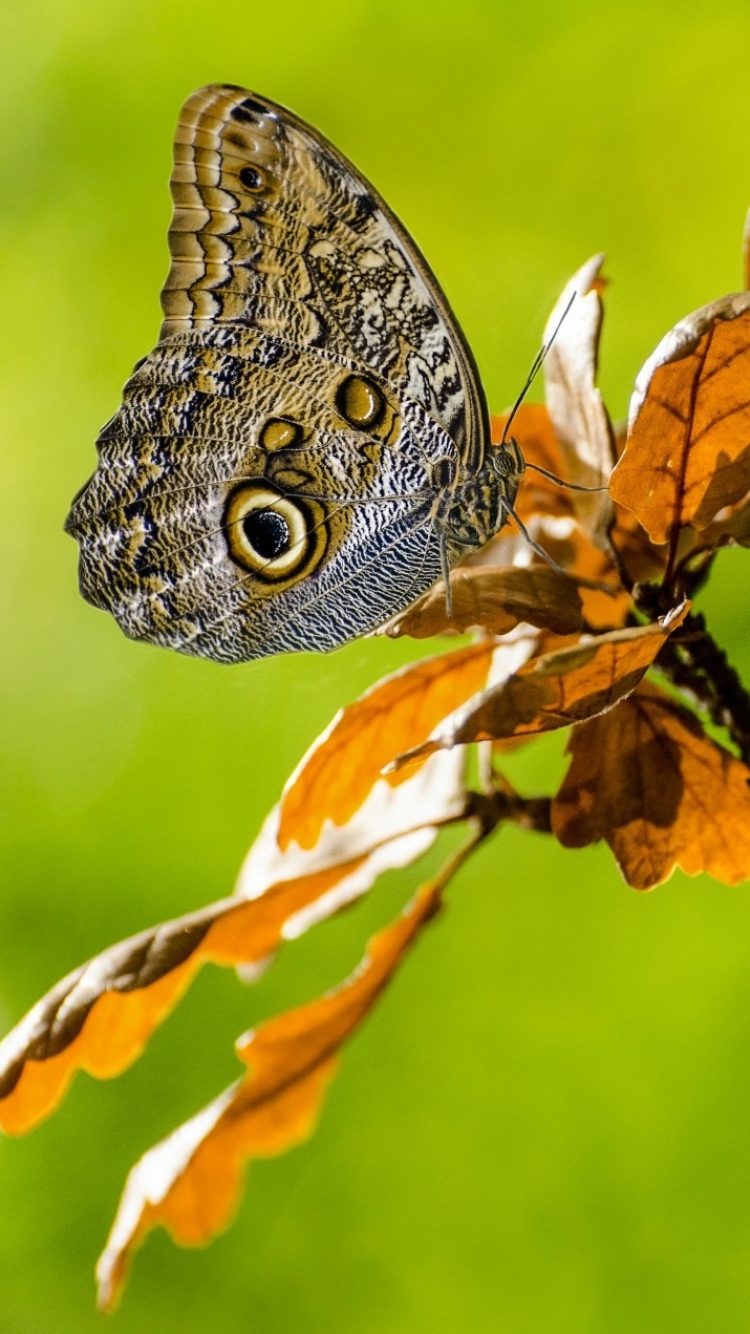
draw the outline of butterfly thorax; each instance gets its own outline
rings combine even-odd
[[[513,510],[519,484],[525,469],[523,455],[517,442],[512,439],[486,452],[481,468],[474,472],[461,468],[454,484],[445,490],[437,503],[436,510],[437,518],[449,542],[465,548],[480,548],[499,531]]]

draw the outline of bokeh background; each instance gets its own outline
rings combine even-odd
[[[236,0],[32,0],[2,6],[1,172],[0,653],[0,1030],[9,1027],[61,975],[117,938],[227,894],[251,838],[301,753],[340,705],[421,647],[362,641],[328,657],[300,656],[227,669],[126,642],[113,622],[78,599],[75,546],[61,531],[69,500],[94,467],[93,442],[135,360],[154,344],[166,255],[171,137],[181,100],[209,80],[240,82],[289,105],[328,134],[377,185],[426,250],[474,347],[496,412],[516,396],[560,287],[589,254],[606,249],[610,277],[601,383],[613,415],[623,416],[635,373],[661,336],[683,314],[741,285],[741,236],[750,193],[750,9],[739,3],[470,0],[324,0],[260,5]],[[426,936],[348,1053],[315,1139],[287,1157],[254,1166],[235,1226],[206,1251],[179,1251],[159,1232],[138,1257],[116,1331],[343,1334],[474,1332],[610,1334],[741,1330],[750,1322],[750,904],[749,892],[676,875],[667,886],[640,898],[624,886],[606,848],[567,853],[543,838],[506,831],[477,857],[451,888],[449,910]],[[114,1084],[80,1077],[58,1115],[27,1139],[0,1142],[0,1334],[80,1334],[97,1329],[91,1274],[128,1168],[141,1152],[236,1077],[232,1040],[253,1023],[336,982],[359,958],[366,935],[401,903],[417,875],[392,876],[366,903],[287,949],[259,987],[246,990],[230,975],[207,969],[139,1064]],[[748,555],[724,553],[702,604],[739,667],[750,675]],[[563,770],[562,739],[520,752],[514,773],[525,791],[549,792]]]

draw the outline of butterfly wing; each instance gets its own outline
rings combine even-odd
[[[488,440],[487,411],[473,360],[444,296],[414,242],[368,183],[335,148],[288,111],[243,89],[214,85],[192,95],[180,114],[174,149],[171,268],[161,297],[165,317],[158,345],[126,385],[123,407],[99,437],[100,469],[71,512],[69,526],[82,543],[81,582],[85,597],[112,611],[128,634],[219,659],[236,660],[295,648],[328,648],[373,628],[435,581],[440,572],[441,541],[433,520],[436,497],[457,468],[479,470]]]
[[[351,358],[379,373],[399,395],[408,394],[440,422],[477,468],[482,463],[486,413],[472,354],[425,259],[394,214],[355,168],[323,137],[283,108],[240,89],[213,85],[194,94],[183,107],[178,124],[171,186],[175,209],[169,236],[173,264],[161,297],[165,315],[162,338],[190,328],[239,321],[287,338],[299,347],[322,346],[344,358]]]

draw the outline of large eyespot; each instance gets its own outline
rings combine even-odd
[[[382,419],[385,411],[386,401],[379,387],[369,379],[356,373],[347,377],[339,387],[336,397],[336,407],[347,422],[356,429],[369,430],[378,425]]]
[[[255,574],[264,582],[274,583],[299,578],[312,572],[324,555],[328,539],[325,511],[320,503],[307,498],[282,495],[265,484],[243,483],[234,490],[228,500],[225,517],[225,528],[230,556],[243,568]]]

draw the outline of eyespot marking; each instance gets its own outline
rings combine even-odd
[[[261,172],[256,168],[252,166],[243,166],[238,173],[238,178],[244,187],[252,192],[256,192],[262,189],[265,185],[265,181]]]
[[[336,397],[336,406],[343,418],[355,429],[368,430],[378,425],[382,419],[385,411],[386,401],[380,389],[369,379],[357,373],[347,377],[339,387]]]
[[[321,504],[308,498],[284,495],[267,484],[246,482],[238,485],[230,495],[226,506],[224,526],[229,554],[238,566],[257,577],[260,582],[271,584],[288,583],[310,574],[322,560],[328,543],[328,533],[325,510]]]
[[[261,447],[268,452],[273,452],[289,448],[301,444],[303,436],[302,428],[299,423],[285,418],[270,418],[262,428],[259,439]]]

